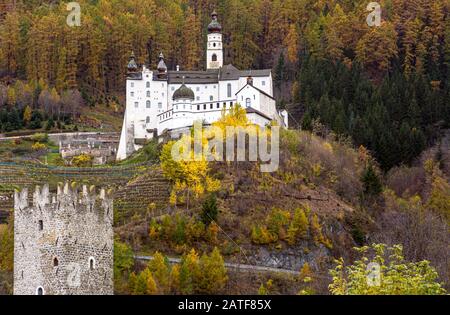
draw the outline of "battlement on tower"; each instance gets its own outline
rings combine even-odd
[[[113,205],[112,190],[102,188],[98,189],[94,186],[80,185],[74,182],[66,182],[57,184],[56,192],[51,192],[48,185],[36,186],[30,192],[28,187],[14,193],[14,294],[113,294],[113,250],[114,244],[113,221]],[[77,272],[78,281],[71,281],[75,267]]]
[[[80,185],[74,182],[67,182],[63,183],[58,183],[56,193],[50,192],[49,185],[35,186],[34,191],[31,193],[28,188],[24,188],[20,191],[15,190],[14,203],[14,207],[16,211],[23,212],[29,212],[30,209],[35,208],[41,211],[45,209],[52,209],[56,207],[59,210],[63,209],[67,212],[69,206],[80,213],[87,212],[95,212],[104,214],[104,210],[112,212],[112,189],[108,189],[102,188],[98,189],[94,186]]]

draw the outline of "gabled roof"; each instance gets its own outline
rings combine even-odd
[[[259,70],[244,70],[240,71],[241,73],[241,77],[249,77],[247,76],[256,77],[263,77],[270,76],[272,70],[270,69],[263,69]]]
[[[261,117],[265,118],[269,120],[271,120],[273,119],[269,117],[260,111],[257,110],[252,107],[247,107],[246,109],[246,113],[251,114],[249,113],[254,113],[261,116]]]
[[[219,77],[221,81],[226,80],[236,80],[240,78],[240,70],[239,70],[231,64],[230,64],[222,67],[219,72]]]
[[[204,71],[174,71],[172,70],[167,72],[167,79],[164,78],[163,80],[168,80],[169,84],[183,84],[183,75],[185,78],[185,84],[209,84],[218,83],[220,79],[220,81],[232,80],[237,80],[243,77],[267,77],[271,75],[271,69],[261,70],[240,70],[231,64],[226,65],[219,69],[211,69]],[[154,80],[162,80],[154,73]]]
[[[255,70],[240,70],[231,64],[229,64],[222,67],[219,72],[219,77],[221,81],[228,80],[236,80],[242,77],[250,77],[248,76],[257,77],[267,77],[271,75],[271,69]]]
[[[184,78],[184,84],[199,84],[218,83],[219,81],[218,70],[209,70],[205,71],[168,71],[168,78],[169,84],[183,84],[183,76]]]
[[[262,94],[272,99],[273,100],[275,100],[274,97],[273,97],[262,90],[256,87],[255,86],[248,83],[245,86],[239,90],[235,95],[238,95],[242,90],[248,86],[249,86],[256,90]]]

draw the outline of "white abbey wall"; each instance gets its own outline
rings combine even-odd
[[[154,79],[153,72],[143,66],[142,79],[137,80],[127,79],[126,96],[126,108],[117,158],[118,160],[123,159],[142,146],[135,143],[136,138],[141,142],[153,137],[153,130],[157,130],[157,134],[161,135],[165,130],[173,130],[192,126],[194,121],[200,120],[210,124],[219,119],[224,108],[229,109],[233,104],[238,103],[244,108],[251,107],[261,112],[272,119],[283,120],[277,112],[274,99],[268,96],[273,96],[273,82],[271,73],[262,77],[263,71],[257,71],[233,72],[240,71],[233,67],[229,67],[225,75],[228,79],[214,83],[188,83],[184,84],[193,91],[195,96],[194,100],[183,100],[173,101],[173,95],[182,84],[169,84],[167,79]],[[206,52],[207,69],[219,69],[223,67],[224,60],[223,55],[222,33],[209,33]],[[251,121],[262,126],[266,125],[267,119],[257,114],[248,114]],[[248,84],[248,76],[252,77],[253,81],[252,86]],[[232,74],[239,75],[240,72],[241,77],[237,78]],[[213,54],[218,58],[213,62]]]

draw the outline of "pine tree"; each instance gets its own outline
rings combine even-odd
[[[275,76],[274,80],[275,82],[275,86],[278,88],[280,88],[281,84],[285,79],[286,73],[285,58],[283,53],[281,53],[279,57],[277,65],[275,71]]]
[[[217,200],[215,194],[210,194],[205,200],[203,204],[202,209],[201,217],[202,221],[205,225],[209,225],[212,221],[217,221],[218,211],[217,204]]]
[[[382,185],[380,180],[374,169],[373,164],[369,163],[364,172],[361,179],[363,183],[364,187],[364,193],[371,196],[375,196],[379,195],[382,191]]]

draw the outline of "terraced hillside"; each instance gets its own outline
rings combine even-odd
[[[157,216],[165,213],[170,195],[170,186],[168,181],[164,178],[160,168],[155,168],[137,177],[124,186],[122,186],[115,192],[114,203],[115,223],[122,223],[130,217],[134,215],[146,215]]]
[[[54,167],[36,164],[14,163],[8,163],[2,162],[0,165],[0,222],[3,222],[9,212],[13,207],[13,200],[12,196],[14,189],[18,188],[47,183],[54,187],[58,182],[62,182],[68,180],[91,185],[106,186],[111,186],[117,189],[119,187],[126,184],[140,174],[146,173],[152,167],[145,164],[140,164],[124,166],[110,167],[77,168],[71,167]]]

